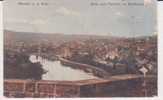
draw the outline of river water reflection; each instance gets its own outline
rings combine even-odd
[[[30,61],[34,63],[35,62],[40,62],[43,67],[43,69],[44,69],[48,72],[42,76],[42,80],[63,80],[71,81],[80,80],[91,79],[98,78],[96,77],[91,74],[89,74],[81,70],[76,69],[72,69],[71,67],[64,66],[60,64],[60,61],[52,61],[45,59],[41,57],[36,57],[35,55],[31,55],[29,59],[30,59]]]

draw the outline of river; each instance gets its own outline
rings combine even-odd
[[[87,73],[81,70],[77,69],[72,69],[71,67],[65,66],[60,63],[60,61],[51,61],[47,59],[41,58],[43,57],[38,57],[38,59],[35,55],[31,55],[29,59],[30,61],[34,63],[36,62],[40,62],[43,67],[43,70],[44,68],[47,72],[48,73],[44,74],[43,73],[42,80],[57,80],[72,81],[82,80],[89,79],[93,79],[98,78],[94,76],[90,73]]]

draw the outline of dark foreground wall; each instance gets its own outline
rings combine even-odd
[[[67,82],[67,85],[66,82],[61,82],[57,83],[59,82],[42,81],[38,81],[24,80],[5,80],[4,85],[4,95],[8,97],[77,97],[79,96],[78,91],[79,86],[77,86],[73,84],[71,84]]]
[[[157,79],[152,77],[153,78],[150,78],[146,79],[146,86],[143,86],[144,79],[142,77],[138,77],[134,76],[133,77],[129,76],[124,76],[120,77],[113,77],[107,80],[105,79],[95,79],[76,81],[46,81],[40,80],[42,81],[22,80],[4,80],[4,96],[9,97],[36,97],[44,97],[42,98],[49,97],[142,97],[149,96],[147,97],[157,96]]]

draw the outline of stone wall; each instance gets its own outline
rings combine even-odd
[[[48,81],[42,80],[20,80],[14,79],[4,80],[4,96],[9,97],[17,97],[21,98],[28,97],[40,98],[59,97],[68,97],[66,98],[73,97],[131,97],[142,97],[147,96],[151,97],[153,96],[157,96],[157,78],[154,76],[148,76],[145,80],[142,76],[136,75],[122,75],[118,76],[113,76],[108,79],[93,79],[74,81]],[[143,86],[144,81],[146,81],[146,86]],[[146,91],[147,95],[144,94]]]
[[[80,88],[76,85],[66,84],[60,84],[56,82],[40,81],[36,81],[20,80],[5,80],[4,83],[4,96],[9,97],[78,97],[79,95],[78,88]]]

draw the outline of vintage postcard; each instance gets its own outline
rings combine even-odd
[[[107,98],[116,97],[158,97],[158,90],[157,81],[158,77],[157,40],[158,31],[157,28],[157,0],[3,0],[3,7],[4,43],[4,68],[3,66],[4,97],[9,98],[92,98],[103,97]]]

